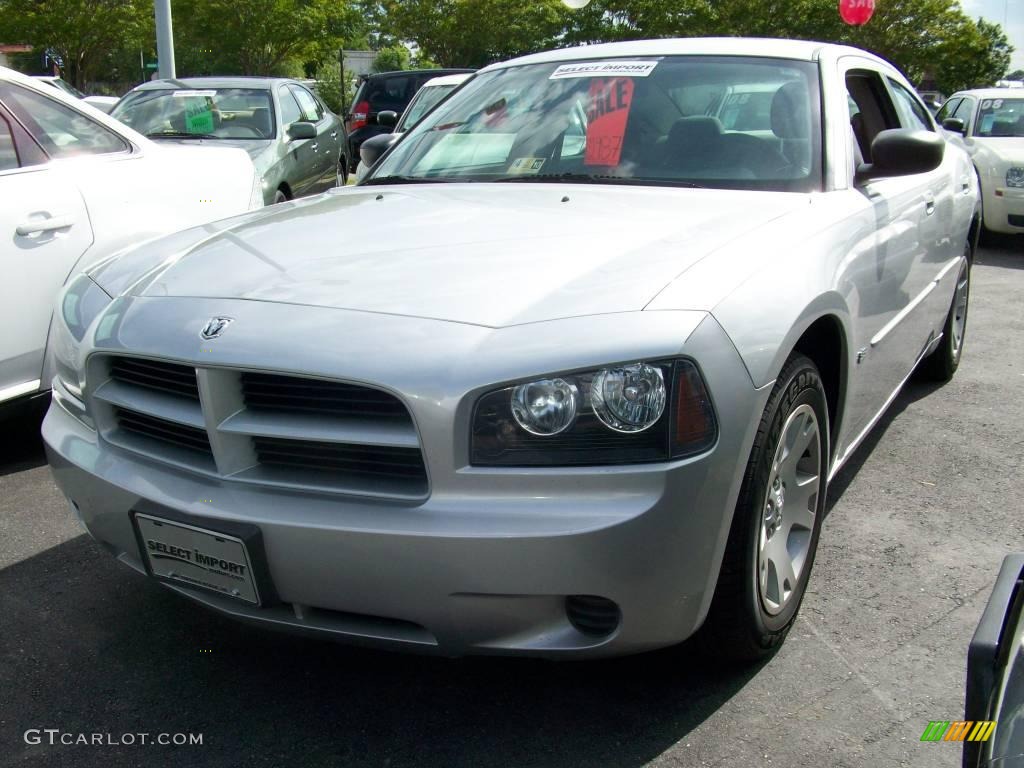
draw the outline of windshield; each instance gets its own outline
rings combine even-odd
[[[76,98],[81,99],[85,98],[84,94],[72,86],[61,78],[56,78],[49,81],[53,86]]]
[[[980,137],[1024,137],[1024,99],[982,99],[976,123],[975,136]]]
[[[401,133],[409,130],[416,125],[422,116],[437,104],[456,87],[455,83],[450,85],[425,86],[420,90],[410,103],[395,129],[395,133]]]
[[[557,180],[584,183],[623,183],[798,191],[820,189],[821,144],[817,73],[810,62],[740,57],[674,56],[670,57],[547,63],[505,68],[481,74],[424,118],[381,163],[366,183],[441,181],[534,181]]]
[[[274,138],[276,133],[270,94],[268,90],[245,88],[206,88],[202,89],[158,90],[141,90],[129,94],[115,106],[110,115],[150,138],[170,137],[177,138],[247,139],[258,140]]]

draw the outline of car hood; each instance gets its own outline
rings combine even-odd
[[[567,317],[640,310],[668,283],[709,253],[737,237],[808,204],[807,195],[713,190],[538,184],[423,184],[348,188],[307,200],[277,205],[220,227],[198,230],[186,248],[177,235],[175,252],[161,255],[163,262],[131,290],[139,296],[224,298],[312,305],[437,319],[496,327]]]
[[[260,158],[268,148],[274,144],[273,140],[239,139],[165,139],[149,137],[153,140],[162,145],[189,146],[208,148],[218,147],[223,148],[236,148],[244,150],[257,165]]]
[[[1018,137],[1001,137],[997,138],[976,138],[975,141],[978,147],[984,152],[997,159],[1004,162],[1024,165],[1024,138]]]

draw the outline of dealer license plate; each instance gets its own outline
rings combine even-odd
[[[152,574],[188,586],[200,587],[259,606],[260,601],[248,553],[243,542],[236,537],[136,512],[135,517],[141,537],[144,553]]]

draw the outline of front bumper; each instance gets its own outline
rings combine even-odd
[[[129,514],[144,505],[187,514],[216,531],[218,521],[244,522],[260,527],[269,574],[279,600],[259,608],[175,584],[168,587],[217,610],[254,623],[362,643],[458,655],[473,653],[596,656],[630,653],[678,643],[697,629],[707,613],[753,433],[768,389],[755,390],[737,354],[713,318],[706,317],[687,339],[684,351],[699,360],[720,417],[719,441],[708,454],[669,463],[597,468],[498,469],[470,467],[451,455],[452,444],[433,450],[427,431],[448,404],[423,398],[408,401],[424,435],[424,453],[431,475],[431,493],[425,501],[401,502],[252,486],[189,472],[116,448],[55,403],[44,420],[43,435],[56,482],[72,503],[90,534],[122,562],[145,573]],[[601,637],[577,630],[566,616],[566,597],[573,595],[601,596],[617,604],[622,618],[614,631]],[[662,323],[676,313],[654,313]],[[460,433],[465,425],[448,415]]]
[[[1007,234],[1024,234],[1024,189],[1006,187],[1003,183],[985,190],[983,204],[984,226],[991,231]]]

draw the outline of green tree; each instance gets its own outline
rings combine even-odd
[[[0,0],[0,41],[30,44],[40,53],[48,51],[62,61],[64,77],[81,89],[93,81],[109,75],[112,66],[123,61],[127,52],[132,52],[137,62],[140,47],[149,48],[148,40],[152,37],[153,7],[150,0],[63,0],[56,2],[33,0]]]
[[[384,32],[398,39],[416,43],[423,56],[441,66],[481,67],[491,62],[557,46],[562,37],[569,12],[558,0],[382,0]]]
[[[411,58],[409,50],[403,45],[398,44],[390,47],[385,48],[379,51],[371,66],[372,72],[385,72],[410,69],[411,63]]]
[[[1010,72],[1006,75],[1006,79],[1011,80],[1018,80],[1016,81],[1024,80],[1024,69],[1018,69]]]
[[[639,0],[595,0],[588,7],[570,16],[565,35],[567,44],[652,37],[716,35],[782,37],[851,44],[875,52],[900,67],[914,83],[931,74],[946,92],[970,85],[988,84],[999,78],[1007,68],[1012,49],[999,25],[966,17],[956,0],[889,0],[877,3],[873,20],[860,28],[843,24],[834,0]]]
[[[336,60],[337,51],[350,36],[357,37],[365,32],[361,18],[356,10],[343,0],[176,0],[174,7],[176,50],[181,74],[232,74],[255,75],[302,74],[305,64]]]

